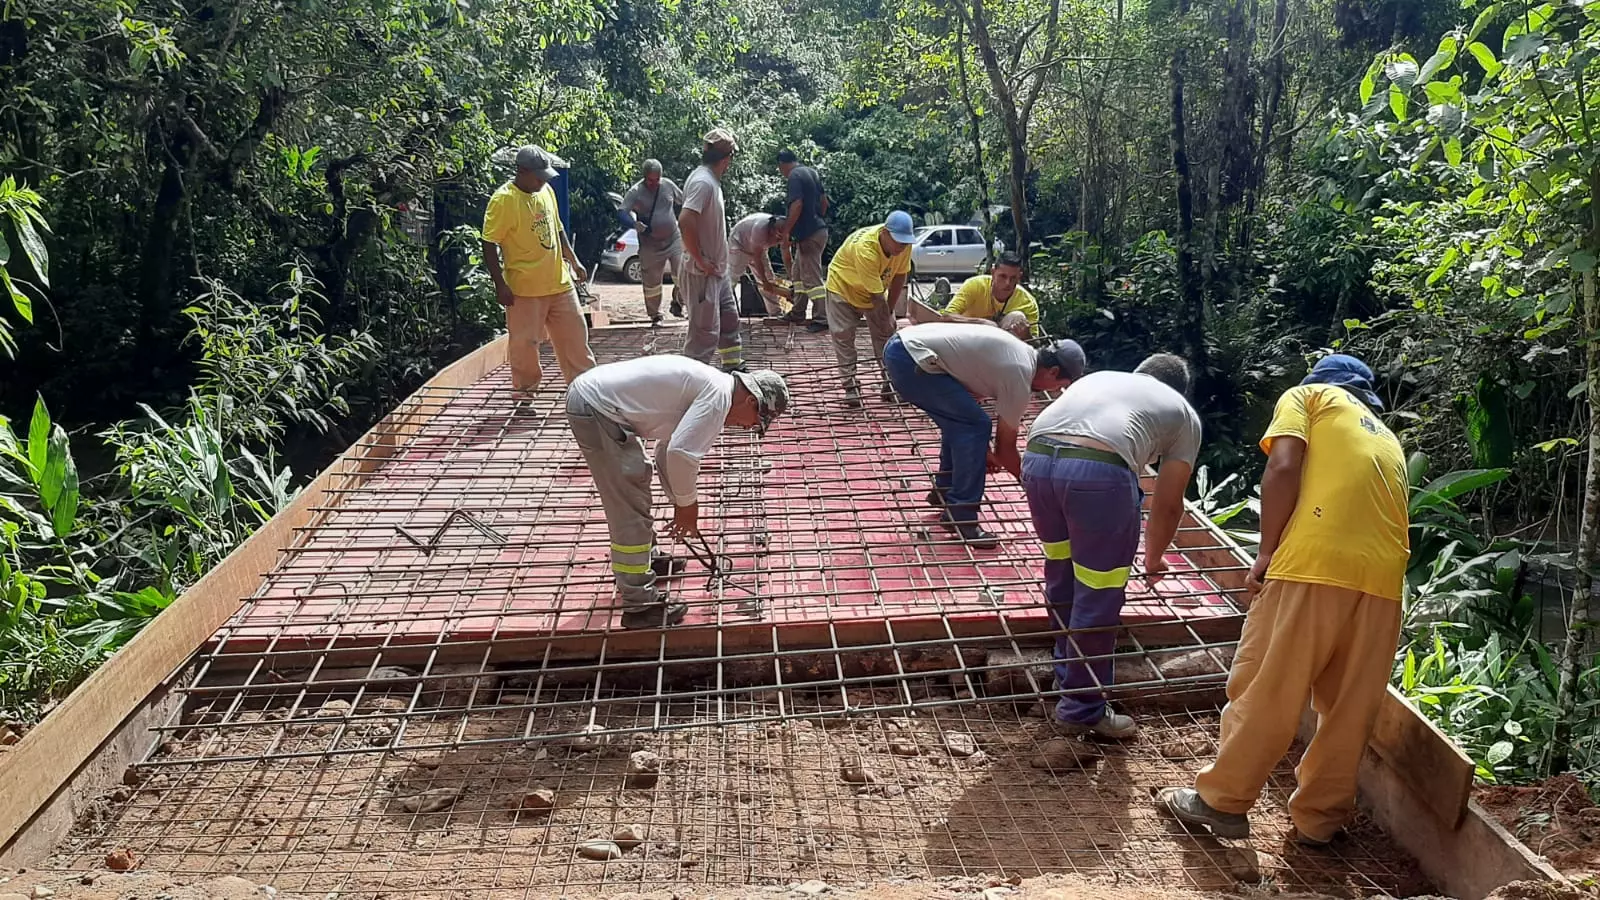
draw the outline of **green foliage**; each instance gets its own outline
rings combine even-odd
[[[33,321],[33,300],[24,289],[49,288],[48,252],[39,232],[49,230],[41,210],[43,201],[39,194],[17,184],[14,177],[8,176],[0,181],[0,282],[17,316],[29,324]],[[11,327],[6,318],[0,317],[0,348],[8,357],[15,352],[15,344]],[[35,281],[31,282],[10,272],[11,267],[29,271]],[[13,264],[13,240],[21,248],[22,254]]]

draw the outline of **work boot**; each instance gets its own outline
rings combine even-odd
[[[1247,816],[1240,814],[1225,813],[1210,807],[1193,788],[1165,788],[1157,796],[1158,804],[1181,822],[1191,825],[1205,826],[1215,838],[1244,839],[1251,835]]]
[[[1117,740],[1126,740],[1134,737],[1138,729],[1136,721],[1130,716],[1113,712],[1108,706],[1100,719],[1089,725],[1053,720],[1053,727],[1060,734],[1087,734]]]
[[[674,317],[683,318],[683,308],[681,302],[675,295],[669,305],[669,310]]]
[[[1324,849],[1328,847],[1343,834],[1342,829],[1337,830],[1325,840],[1312,837],[1301,831],[1298,827],[1293,827],[1291,834],[1291,840],[1299,846],[1311,849]]]
[[[663,316],[659,313],[655,313],[650,316],[650,325],[653,327],[659,327],[663,321]]]
[[[682,602],[668,602],[625,610],[621,617],[621,626],[626,629],[645,629],[670,627],[681,623],[685,618],[688,606]]]
[[[956,531],[960,538],[966,545],[975,549],[989,550],[999,546],[999,538],[976,524],[956,525]]]
[[[793,308],[780,319],[787,324],[799,325],[807,324],[808,320],[803,314],[799,313],[797,308]]]
[[[925,500],[928,505],[933,507],[942,509],[945,505],[945,495],[943,490],[936,486],[926,495]]]
[[[658,577],[667,577],[681,574],[685,571],[687,560],[680,557],[675,557],[670,554],[660,553],[652,556],[651,567],[654,574]]]
[[[812,320],[807,326],[806,330],[810,333],[819,333],[828,331],[829,327],[825,321],[817,320]]]

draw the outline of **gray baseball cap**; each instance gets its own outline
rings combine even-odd
[[[515,160],[518,169],[529,171],[541,179],[546,181],[555,180],[558,176],[552,155],[542,148],[535,145],[524,145],[517,150]]]
[[[1039,349],[1037,363],[1043,368],[1058,367],[1062,375],[1075,380],[1083,376],[1086,366],[1086,356],[1082,348],[1076,341],[1069,339],[1061,339]]]
[[[762,369],[749,372],[737,371],[732,373],[735,378],[757,401],[760,417],[758,432],[763,435],[772,421],[781,415],[786,409],[790,399],[790,393],[786,383],[781,375],[771,369]]]

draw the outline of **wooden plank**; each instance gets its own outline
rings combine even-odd
[[[1391,687],[1378,715],[1369,745],[1397,772],[1403,773],[1416,796],[1447,828],[1458,827],[1466,815],[1475,774],[1475,764],[1429,720],[1418,712],[1398,691]]]
[[[402,405],[413,404],[398,421],[388,416],[318,476],[286,507],[243,542],[75,690],[0,760],[0,849],[9,848],[20,833],[125,724],[150,695],[162,687],[260,585],[262,575],[274,565],[280,553],[294,543],[296,530],[318,519],[313,508],[332,504],[336,496],[329,491],[353,485],[368,462],[368,453],[382,457],[396,446],[394,437],[420,425],[417,407],[425,390],[470,385],[505,360],[505,337],[501,337],[440,371]],[[115,782],[96,779],[80,789],[106,791]],[[30,835],[30,845],[41,844],[40,835]]]

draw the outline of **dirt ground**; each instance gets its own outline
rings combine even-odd
[[[1475,790],[1476,799],[1507,828],[1535,852],[1546,857],[1556,868],[1575,880],[1600,878],[1600,808],[1591,799],[1583,784],[1574,775],[1564,774],[1531,786],[1484,786]]]
[[[1103,885],[1117,885],[1125,898],[1177,898],[1188,892],[1293,891],[1341,897],[1425,895],[1428,886],[1408,860],[1367,822],[1329,852],[1292,846],[1282,803],[1292,785],[1292,759],[1274,777],[1249,842],[1223,842],[1191,834],[1155,809],[1149,794],[1160,785],[1187,783],[1213,751],[1215,713],[1148,713],[1145,731],[1131,745],[1101,746],[1060,739],[1004,703],[926,711],[906,716],[871,715],[696,727],[694,719],[716,721],[711,709],[661,709],[646,701],[606,707],[595,726],[616,732],[660,721],[685,726],[654,732],[524,742],[519,736],[581,732],[586,708],[526,707],[527,696],[507,692],[497,709],[462,717],[412,718],[398,736],[384,697],[372,697],[355,716],[343,700],[325,700],[329,725],[285,726],[271,706],[164,748],[155,765],[107,799],[50,860],[50,868],[71,874],[103,868],[109,854],[127,851],[144,871],[201,881],[234,874],[296,895],[345,898],[617,896],[750,897],[824,883],[826,895],[876,898],[1012,896],[1009,881],[1070,874],[1102,888],[1062,897],[1110,896]],[[733,706],[723,717],[775,712],[769,698],[735,694],[713,701]],[[591,860],[583,847],[597,840],[618,844]],[[810,703],[796,690],[787,709]]]

